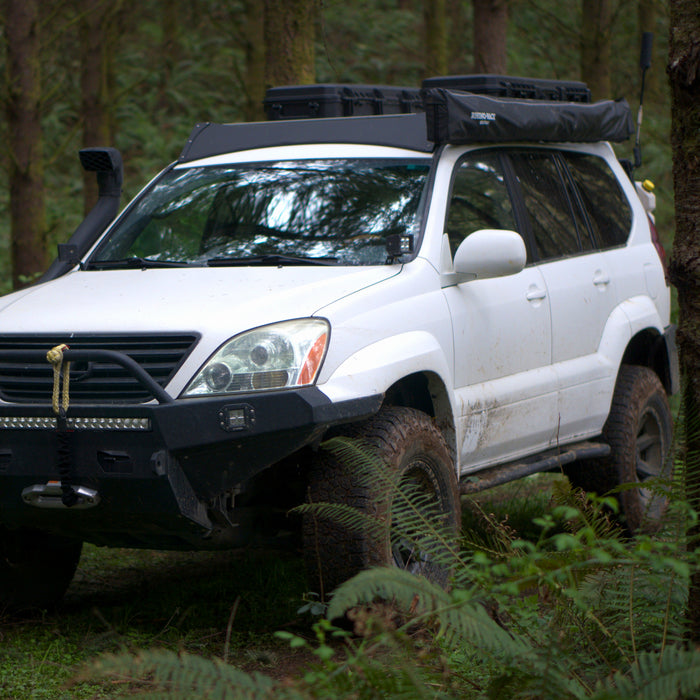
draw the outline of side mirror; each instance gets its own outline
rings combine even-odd
[[[459,246],[454,257],[454,272],[443,275],[443,287],[461,283],[469,280],[493,278],[517,274],[525,267],[527,255],[524,241],[518,233],[509,230],[489,229],[483,229],[470,234]]]

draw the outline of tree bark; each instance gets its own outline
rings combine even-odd
[[[259,121],[264,117],[263,110],[263,102],[265,90],[265,6],[258,0],[245,0],[245,22],[246,30],[244,39],[245,59],[245,71],[244,86],[245,94],[244,115],[245,121]]]
[[[446,0],[424,0],[425,61],[425,77],[448,75],[448,40],[446,6]]]
[[[505,74],[507,70],[507,52],[508,0],[473,0],[474,72],[479,73]]]
[[[582,80],[588,84],[594,100],[605,99],[611,97],[611,74],[612,16],[610,0],[582,0],[581,68]]]
[[[448,30],[448,48],[449,54],[447,74],[456,75],[468,73],[471,67],[471,57],[473,53],[471,43],[472,38],[469,32],[471,23],[467,16],[467,8],[461,0],[447,0],[447,15],[449,19]]]
[[[638,0],[638,22],[639,34],[646,31],[655,32],[656,16],[656,10],[657,0]]]
[[[315,0],[265,0],[265,40],[266,60],[265,81],[266,87],[315,83],[315,52],[314,47],[315,21]]]
[[[111,96],[113,80],[113,70],[111,30],[119,2],[96,3],[92,0],[83,0],[81,7],[80,36],[81,42],[81,114],[83,121],[82,147],[110,146],[113,141],[113,132],[111,116]],[[83,188],[84,210],[86,214],[95,204],[97,197],[97,183],[94,173],[83,172]]]
[[[670,42],[668,70],[672,96],[672,129],[673,173],[675,204],[675,234],[671,264],[671,278],[678,291],[679,313],[678,340],[682,372],[684,380],[683,404],[685,429],[683,452],[685,466],[687,497],[696,512],[700,512],[700,159],[700,14],[696,0],[670,0]],[[694,645],[700,643],[700,570],[692,574],[688,604],[689,635]],[[697,540],[700,536],[700,528],[689,534]]]
[[[39,13],[39,0],[3,0],[2,7],[5,20],[5,35],[7,43],[7,102],[10,202],[12,282],[15,288],[22,286],[47,268],[44,169],[42,145]]]

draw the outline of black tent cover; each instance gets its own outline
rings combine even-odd
[[[422,90],[427,119],[428,139],[435,143],[465,144],[487,142],[527,141],[566,142],[624,141],[633,133],[634,127],[630,109],[625,100],[608,100],[591,103],[551,101],[494,97],[440,88],[431,88]]]

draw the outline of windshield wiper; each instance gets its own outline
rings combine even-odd
[[[176,268],[192,266],[194,264],[182,261],[160,260],[138,257],[135,256],[126,258],[114,260],[96,260],[90,261],[85,265],[84,269],[93,269],[97,270],[110,269],[143,269],[166,268]],[[195,262],[194,266],[202,266],[196,264]]]
[[[210,266],[245,266],[249,265],[268,266],[301,265],[332,265],[337,263],[338,258],[333,256],[315,257],[296,256],[277,254],[267,254],[267,255],[243,257],[217,257],[209,259],[206,263]]]

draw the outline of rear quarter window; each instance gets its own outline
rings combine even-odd
[[[600,157],[588,154],[565,152],[562,154],[578,190],[589,220],[593,234],[600,248],[609,248],[624,245],[629,237],[632,220],[632,215],[629,203],[618,181],[607,163]]]

